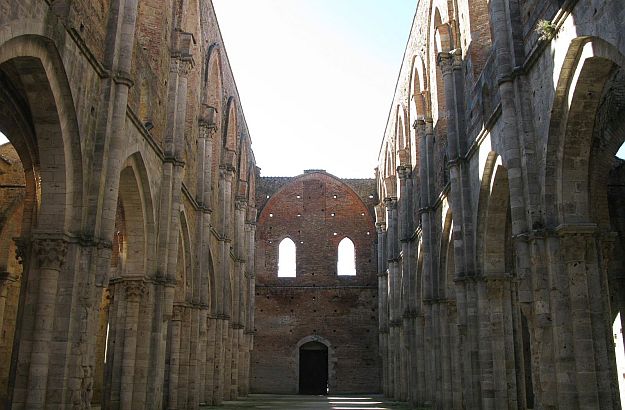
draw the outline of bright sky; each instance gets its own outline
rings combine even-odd
[[[398,74],[417,2],[411,0],[213,0],[225,46],[237,84],[242,106],[251,135],[256,160],[263,176],[298,175],[305,169],[320,168],[341,177],[372,177],[392,100]]]
[[[341,177],[372,177],[389,111],[405,46],[417,1],[408,0],[213,0],[227,51],[237,84],[252,139],[255,155],[263,176],[298,175],[305,169],[321,168]],[[625,145],[617,155],[625,159]],[[0,132],[0,145],[7,139]]]

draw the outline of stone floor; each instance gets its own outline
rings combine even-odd
[[[245,398],[240,399],[236,401],[225,402],[222,406],[216,406],[202,407],[202,409],[227,409],[231,410],[246,409],[296,410],[407,410],[411,408],[407,403],[396,402],[387,400],[378,395],[337,395],[323,396],[289,395],[253,394]]]

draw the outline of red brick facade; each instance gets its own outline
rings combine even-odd
[[[299,345],[309,340],[317,340],[327,345],[329,353],[329,393],[366,392],[378,391],[380,382],[377,331],[377,293],[375,231],[371,206],[376,201],[374,180],[353,180],[343,181],[322,171],[308,171],[303,175],[293,178],[261,178],[257,191],[257,201],[261,210],[257,230],[256,274],[255,345],[252,356],[251,389],[256,392],[273,393],[298,393]],[[294,241],[297,247],[296,278],[278,278],[278,248],[281,240],[287,237]],[[336,274],[339,242],[347,236],[355,245],[357,276],[340,276]]]

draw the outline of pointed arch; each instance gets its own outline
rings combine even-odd
[[[21,90],[20,105],[3,103],[4,109],[0,117],[12,112],[26,121],[27,125],[10,122],[5,125],[11,128],[3,130],[16,149],[24,166],[27,177],[27,191],[35,192],[39,200],[36,223],[39,230],[51,232],[75,232],[80,230],[82,203],[82,163],[81,140],[69,81],[57,49],[44,37],[33,34],[24,34],[7,40],[0,34],[0,71],[4,80],[13,85],[13,90]],[[35,27],[22,21],[16,21],[5,33],[18,34]],[[10,89],[0,85],[4,97]],[[22,108],[27,105],[26,114]]]
[[[217,44],[213,44],[209,49],[205,65],[203,83],[203,94],[202,98],[203,104],[209,109],[209,118],[217,129],[221,128],[221,122],[223,91],[222,68],[220,49]]]
[[[237,104],[235,98],[231,97],[228,102],[227,116],[226,121],[226,127],[224,133],[224,148],[228,151],[235,152],[237,148],[237,135],[238,131],[237,126],[238,117],[237,110]],[[223,158],[227,160],[233,161],[233,159]]]
[[[592,211],[589,199],[591,167],[591,158],[593,151],[593,133],[595,129],[595,118],[603,93],[604,86],[617,67],[625,68],[625,57],[611,44],[601,39],[590,37],[574,39],[566,54],[556,88],[549,131],[544,181],[547,224],[551,225],[585,223],[591,222]],[[615,153],[622,142],[622,134],[604,144]]]
[[[342,276],[357,276],[356,265],[356,255],[355,246],[353,242],[349,237],[345,237],[339,242],[337,250],[337,275]]]
[[[506,244],[509,244],[506,228],[510,217],[509,208],[509,197],[508,174],[506,169],[501,165],[497,165],[491,181],[491,187],[485,219],[485,231],[482,240],[484,241],[483,252],[483,273],[487,276],[494,276],[501,275],[508,272],[509,263],[506,263]]]
[[[486,156],[484,168],[481,178],[481,183],[477,209],[476,238],[476,260],[478,268],[483,266],[484,246],[485,246],[484,239],[486,225],[487,221],[488,206],[496,167],[501,165],[502,158],[494,151],[490,151]]]
[[[446,125],[445,120],[447,115],[446,110],[444,83],[441,69],[438,63],[438,58],[440,53],[448,53],[452,47],[451,32],[446,4],[438,4],[431,10],[431,26],[429,32],[431,47],[429,51],[429,62],[430,68],[429,72],[430,78],[430,96],[433,100],[431,105],[432,115],[434,122],[434,126],[439,129],[441,135],[446,132]],[[443,3],[441,0],[435,3]]]
[[[426,89],[426,82],[425,69],[422,57],[419,55],[415,55],[412,64],[411,77],[409,87],[410,85],[410,118],[412,122],[420,119],[424,119],[427,115],[426,104],[424,93]]]
[[[396,138],[395,146],[398,147],[397,152],[397,163],[401,166],[410,164],[410,133],[408,112],[402,104],[397,105],[396,132]]]

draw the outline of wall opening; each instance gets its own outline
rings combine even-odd
[[[337,274],[343,276],[356,276],[355,249],[353,242],[348,238],[344,238],[339,244],[338,249]]]
[[[322,395],[327,395],[328,391],[328,348],[323,343],[312,341],[301,346],[299,350],[299,394]]]
[[[279,243],[278,256],[278,277],[296,277],[296,246],[294,242],[289,238],[285,238]]]

